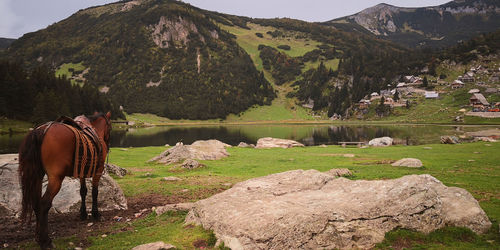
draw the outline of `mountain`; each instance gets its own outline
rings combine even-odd
[[[472,38],[480,34],[494,31],[500,28],[500,1],[496,0],[456,0],[439,6],[418,8],[406,8],[398,7],[386,4],[380,4],[362,11],[353,15],[333,20],[325,23],[340,29],[365,33],[369,32],[380,38],[386,39],[409,47],[443,47],[453,45],[460,41],[464,41]]]
[[[8,48],[16,39],[6,38],[0,38],[0,50]]]
[[[230,113],[238,113],[254,105],[269,104],[275,96],[273,88],[263,75],[257,71],[249,55],[237,44],[233,35],[219,28],[210,16],[209,12],[196,8],[178,1],[168,0],[133,0],[113,3],[81,10],[68,18],[36,32],[26,34],[14,42],[5,52],[6,58],[12,61],[21,61],[30,69],[42,64],[47,65],[57,70],[57,74],[66,76],[76,83],[93,85],[123,107],[126,112],[147,112],[175,119],[200,119],[223,118]]]

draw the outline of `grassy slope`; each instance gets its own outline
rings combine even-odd
[[[349,168],[354,174],[353,179],[391,179],[410,174],[430,174],[449,186],[465,188],[475,197],[493,222],[497,224],[500,219],[500,164],[500,157],[497,153],[500,149],[500,143],[471,143],[456,145],[397,146],[385,148],[342,148],[337,146],[263,150],[243,148],[228,148],[231,157],[217,161],[202,161],[207,167],[192,171],[186,171],[145,162],[149,159],[163,151],[165,147],[154,147],[123,149],[113,149],[109,162],[129,169],[133,173],[117,180],[127,197],[144,195],[152,193],[180,197],[187,201],[193,201],[210,196],[212,193],[229,188],[224,183],[234,183],[252,178],[295,169],[316,169],[320,171],[326,171],[332,168]],[[184,248],[190,248],[188,243],[196,238],[209,239],[209,233],[197,228],[187,228],[182,225],[183,214],[172,214],[156,218],[151,216],[132,225],[137,231],[119,232],[104,238],[93,239],[93,248],[112,247],[115,242],[123,242],[127,246],[159,240],[175,242]],[[403,241],[408,247],[441,248],[474,248],[481,247],[500,248],[500,240],[497,231],[481,236],[477,236],[468,230],[448,228],[429,235],[401,230],[394,231],[388,234],[386,241],[378,246],[388,248],[400,245]],[[423,169],[412,169],[395,167],[383,162],[389,160],[396,160],[405,157],[417,157],[425,164]],[[179,176],[183,181],[172,183],[161,182],[161,178],[167,176]],[[354,158],[343,157],[342,154],[355,154]],[[144,176],[146,172],[152,173],[149,177]],[[174,241],[180,237],[181,241]]]
[[[9,119],[2,117],[0,117],[0,134],[6,134],[11,132],[24,132],[28,130],[28,129],[32,127],[32,124],[28,122],[24,121],[15,120]]]
[[[64,75],[69,79],[70,78],[73,76],[73,72],[70,72],[69,69],[73,67],[74,71],[81,71],[85,70],[85,67],[81,62],[77,64],[71,63],[67,63],[63,64],[58,68],[56,72],[56,76],[61,77]],[[71,79],[71,83],[74,85],[78,83],[73,79]]]

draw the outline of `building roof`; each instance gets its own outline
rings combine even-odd
[[[478,93],[480,93],[480,90],[478,89],[472,89],[468,91],[469,94]]]
[[[380,95],[376,92],[374,92],[370,95],[373,96],[378,96]]]
[[[482,105],[489,105],[489,104],[486,99],[482,94],[478,93],[474,93],[471,97],[470,100],[475,100],[479,101]]]

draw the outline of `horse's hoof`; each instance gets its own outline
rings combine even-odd
[[[80,215],[80,219],[83,221],[87,219],[88,217],[87,213],[81,213]]]
[[[100,221],[101,217],[101,215],[97,212],[92,212],[92,217],[94,221]]]
[[[50,238],[44,241],[45,242],[40,242],[40,248],[43,249],[54,249],[55,247],[55,246]]]

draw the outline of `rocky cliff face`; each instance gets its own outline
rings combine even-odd
[[[488,0],[464,0],[462,1],[453,1],[443,5],[430,7],[416,8],[404,8],[393,6],[386,4],[380,4],[362,11],[356,14],[327,22],[332,25],[336,26],[342,23],[347,23],[359,25],[371,33],[377,36],[402,44],[412,47],[425,46],[442,46],[451,45],[459,41],[468,39],[480,33],[494,31],[500,27],[500,2]]]

